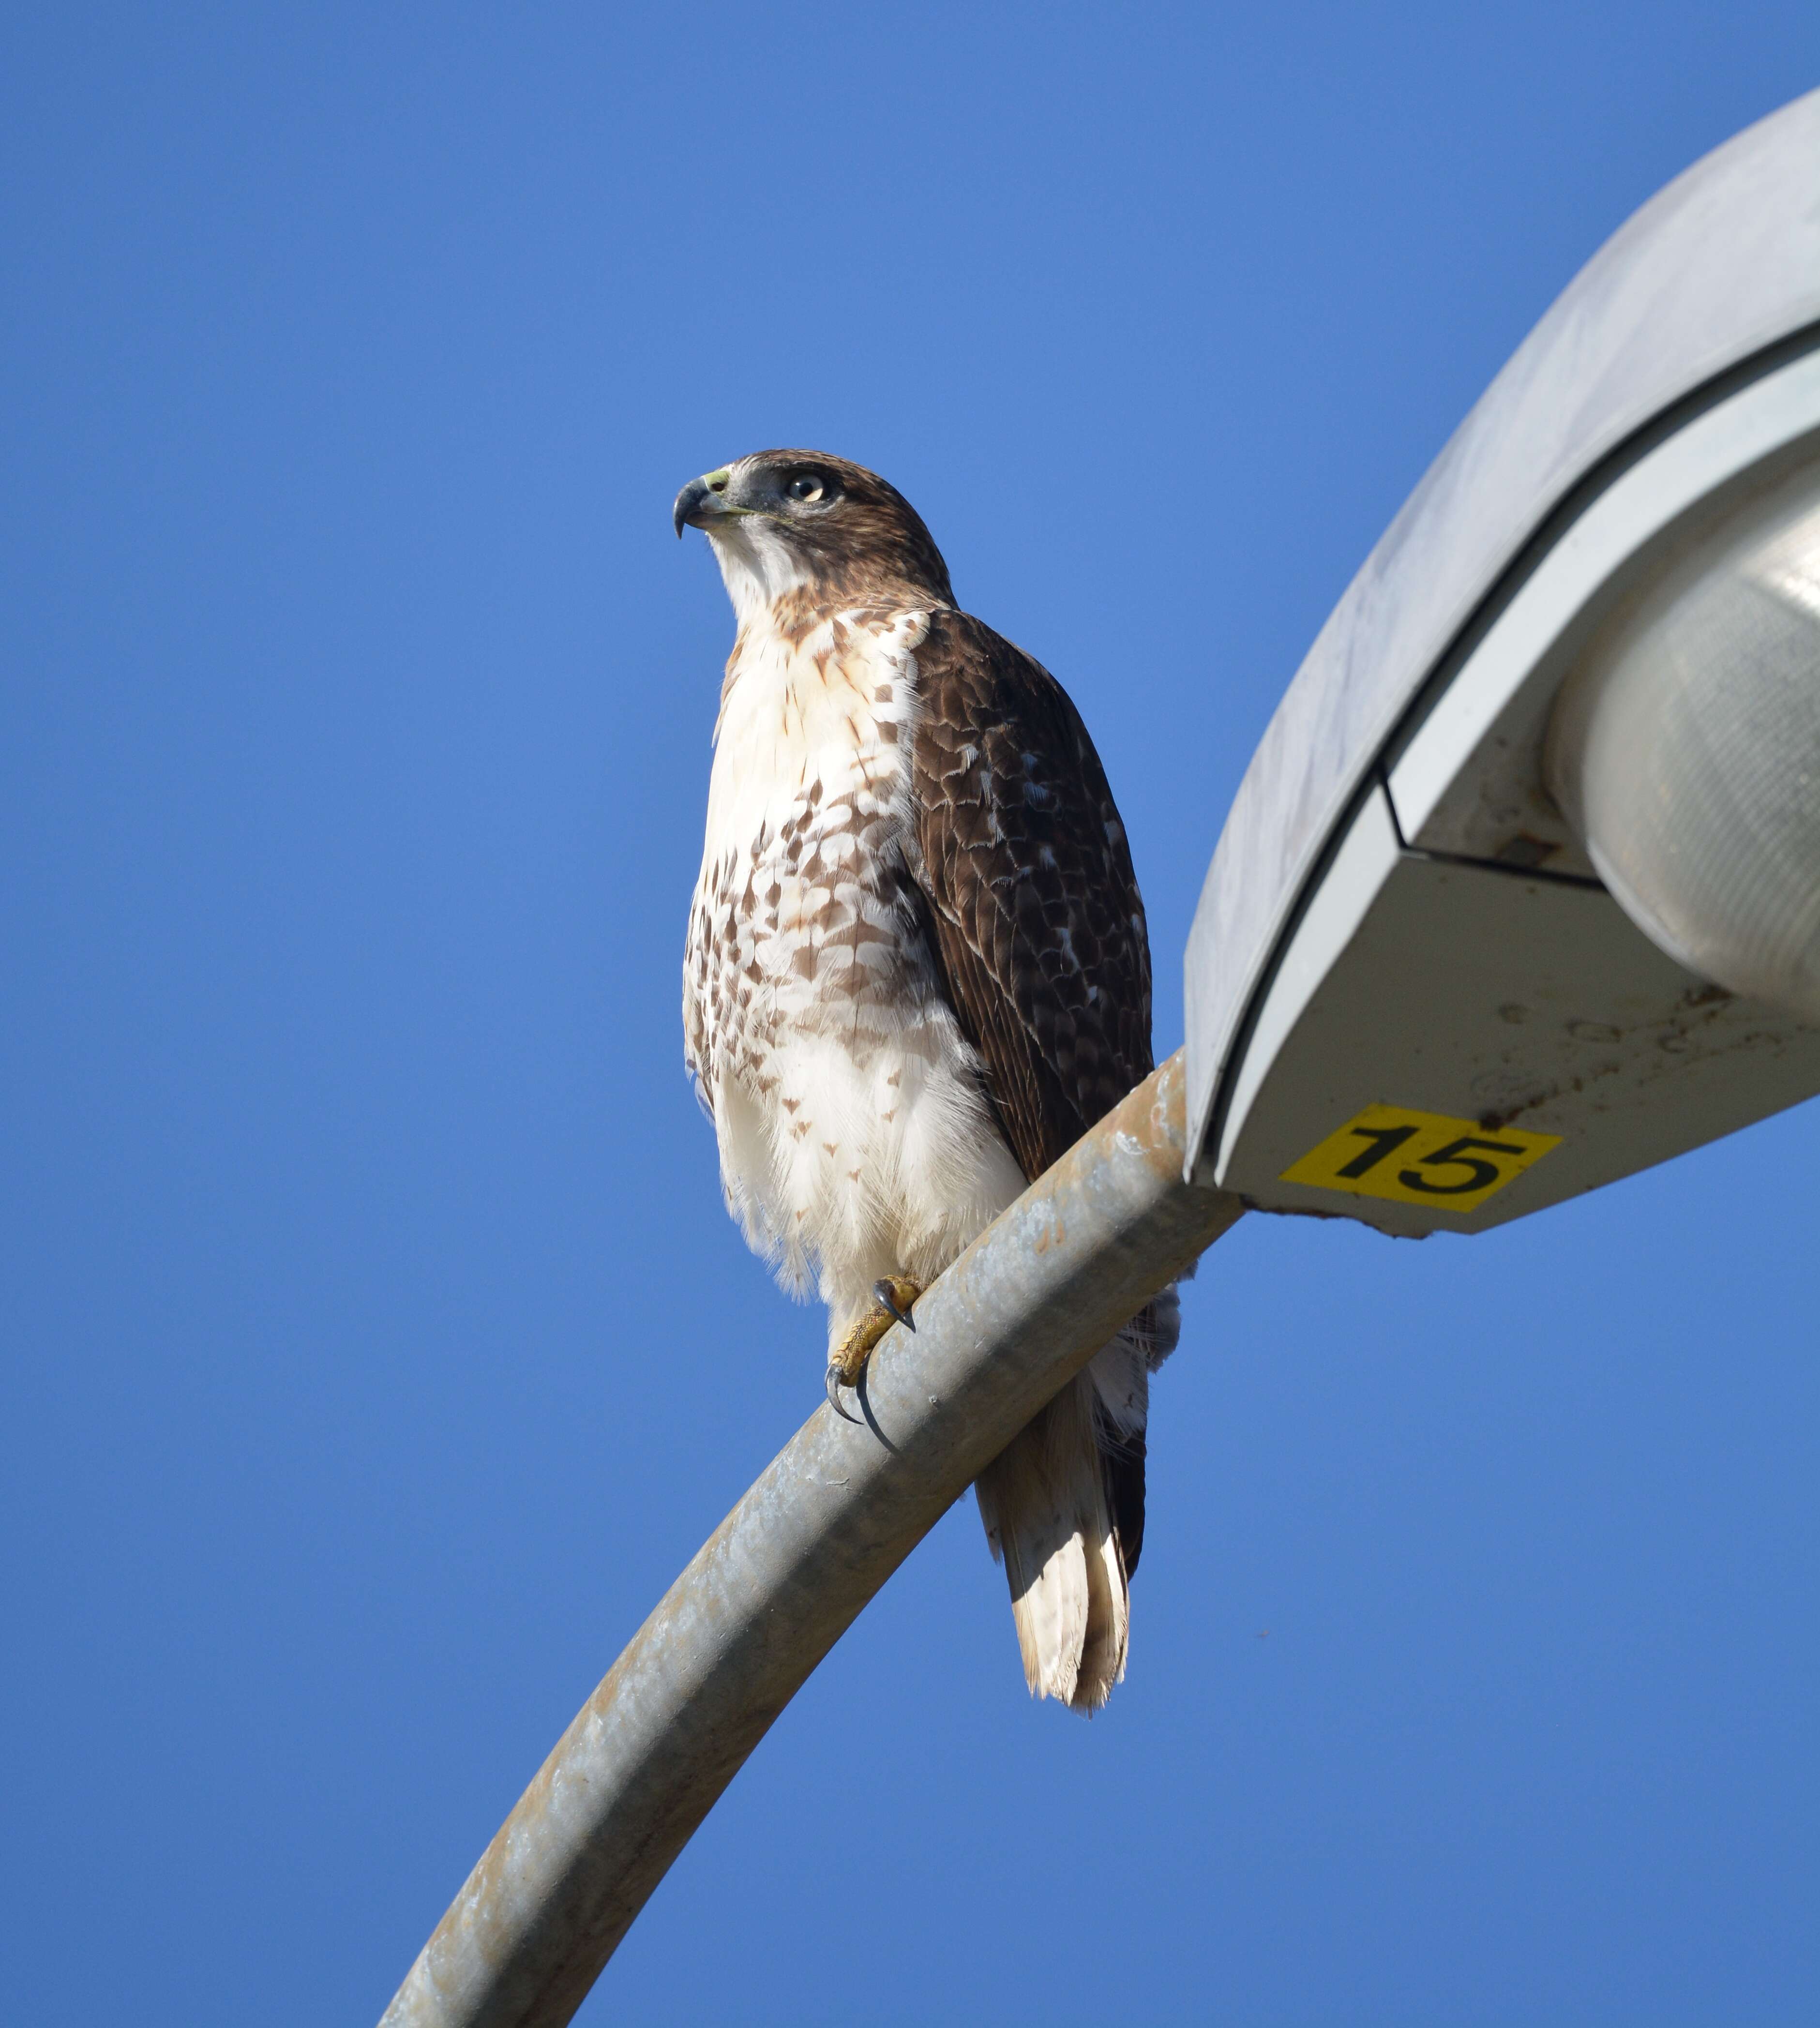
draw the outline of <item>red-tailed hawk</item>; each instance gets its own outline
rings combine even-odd
[[[889,1325],[990,1221],[1152,1068],[1146,924],[1123,827],[1088,733],[1064,691],[1038,664],[955,605],[946,566],[919,516],[888,483],[843,459],[779,450],[748,457],[683,487],[674,520],[708,533],[738,624],[721,692],[702,865],[690,912],[682,993],[686,1060],[716,1129],[728,1208],[793,1293],[816,1287],[829,1308],[830,1402]],[[1125,1673],[1130,1581],[1142,1544],[1148,1376],[1174,1345],[1178,1310],[1172,1290],[1156,1299],[979,1478],[976,1490],[991,1546],[1005,1564],[1029,1687],[1090,1712]]]

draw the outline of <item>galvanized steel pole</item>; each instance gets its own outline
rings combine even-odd
[[[875,1353],[854,1404],[865,1421],[853,1426],[820,1407],[694,1559],[586,1703],[476,1866],[388,2009],[381,2028],[554,2028],[569,2021],[648,1897],[772,1722],[864,1607],[978,1472],[1156,1290],[1185,1269],[1240,1216],[1238,1197],[1186,1182],[1185,1064],[1178,1052],[1040,1179],[916,1303],[914,1336],[896,1329]]]

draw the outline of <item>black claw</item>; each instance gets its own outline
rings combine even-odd
[[[842,1405],[838,1397],[841,1380],[840,1368],[837,1363],[830,1361],[826,1371],[827,1394],[829,1404],[836,1414],[850,1423],[858,1424],[860,1419],[850,1415]]]
[[[899,1308],[888,1281],[882,1279],[875,1284],[874,1293],[875,1299],[882,1308],[907,1330],[914,1334],[916,1329],[910,1309]]]

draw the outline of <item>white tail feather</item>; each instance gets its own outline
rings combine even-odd
[[[1036,1418],[979,1478],[976,1490],[992,1550],[1005,1564],[1027,1680],[1033,1696],[1056,1697],[1083,1713],[1101,1708],[1125,1672],[1130,1606],[1123,1560],[1108,1505],[1094,1423],[1094,1382],[1083,1373]]]

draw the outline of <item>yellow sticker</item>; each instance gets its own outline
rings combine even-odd
[[[1287,1170],[1280,1180],[1459,1212],[1471,1212],[1558,1145],[1562,1137],[1506,1128],[1487,1129],[1478,1123],[1384,1105],[1369,1105]]]

